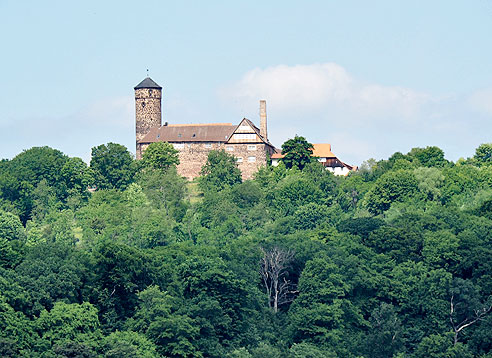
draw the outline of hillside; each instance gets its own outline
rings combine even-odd
[[[232,159],[225,154],[202,172],[203,176],[191,183],[177,175],[174,161],[135,161],[125,147],[111,143],[94,148],[90,166],[49,147],[33,148],[0,163],[0,357],[224,357],[229,358],[314,357],[367,358],[492,357],[492,145],[481,145],[473,158],[450,163],[438,147],[414,148],[408,154],[396,153],[386,160],[367,160],[356,173],[337,178],[315,161],[302,168],[262,167],[253,180],[243,181]]]

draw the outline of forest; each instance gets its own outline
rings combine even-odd
[[[0,163],[0,356],[38,358],[89,357],[112,358],[202,357],[233,358],[492,358],[492,144],[480,144],[473,157],[450,162],[439,147],[414,148],[406,154],[398,152],[383,160],[369,159],[347,177],[336,177],[306,153],[305,144],[296,136],[297,145],[283,146],[293,152],[278,167],[262,167],[253,180],[242,180],[234,158],[223,151],[212,151],[198,179],[190,183],[177,174],[178,155],[169,143],[153,143],[138,162],[121,144],[107,143],[93,148],[90,164],[49,147],[34,147]]]

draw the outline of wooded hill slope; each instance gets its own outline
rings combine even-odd
[[[242,182],[233,159],[224,152],[213,152],[198,183],[188,183],[176,175],[172,153],[135,162],[124,146],[112,143],[94,148],[90,168],[83,161],[47,147],[32,148],[0,164],[0,357],[222,357],[231,358],[396,357],[401,358],[492,357],[492,145],[481,145],[473,158],[453,163],[444,159],[444,153],[437,147],[415,148],[407,154],[396,153],[387,160],[365,162],[358,172],[336,178],[316,162],[309,163],[301,170],[283,166],[262,168],[254,180]],[[91,194],[86,187],[98,188]]]

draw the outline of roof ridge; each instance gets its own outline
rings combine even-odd
[[[230,123],[209,123],[205,124],[201,123],[203,124],[168,124],[167,127],[182,127],[199,126],[234,126]]]

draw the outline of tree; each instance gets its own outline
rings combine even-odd
[[[168,169],[169,167],[178,165],[180,161],[179,158],[179,151],[175,149],[172,145],[167,142],[154,142],[148,146],[143,154],[142,162],[145,167],[156,169]]]
[[[32,193],[35,187],[43,180],[54,189],[57,199],[64,199],[68,194],[66,185],[61,175],[62,169],[69,158],[58,150],[47,147],[34,147],[21,153],[8,162],[3,165],[3,171],[0,181],[0,193],[3,198],[13,203],[20,215],[21,220],[24,224],[30,217],[33,204]]]
[[[242,182],[241,173],[237,165],[235,157],[227,153],[223,150],[217,151],[214,150],[209,152],[207,160],[200,173],[199,185],[202,190],[207,191],[220,191],[225,188],[233,186]]]
[[[445,166],[448,162],[444,157],[444,152],[439,148],[435,146],[429,146],[425,148],[414,148],[408,153],[408,157],[417,159],[420,165],[426,167],[441,167]]]
[[[323,200],[324,194],[314,182],[298,174],[290,175],[280,181],[267,197],[270,201],[271,207],[275,210],[278,215],[282,216],[293,215],[300,206],[312,203],[321,203]]]
[[[155,345],[144,335],[133,331],[117,331],[112,333],[104,339],[105,353],[105,358],[132,358],[136,357],[143,358],[157,358],[158,356]]]
[[[261,248],[263,255],[260,267],[260,272],[263,284],[266,290],[269,301],[269,306],[272,310],[277,314],[279,306],[292,302],[298,292],[296,289],[296,285],[288,278],[288,269],[294,257],[294,251],[282,249],[278,247],[275,247],[267,251],[265,249]]]
[[[381,176],[367,194],[365,198],[367,207],[370,212],[375,214],[379,214],[389,209],[392,203],[398,201],[403,201],[416,193],[418,189],[418,183],[413,173],[406,170],[398,170],[394,171],[389,171]]]
[[[333,351],[329,351],[321,349],[315,345],[308,343],[304,342],[302,343],[294,343],[289,350],[292,358],[335,358],[338,356]]]
[[[382,302],[380,306],[373,310],[370,319],[370,326],[366,341],[367,352],[369,357],[380,358],[393,357],[402,343],[401,337],[401,323],[395,311],[393,305]]]
[[[180,305],[180,301],[166,292],[162,292],[158,286],[149,286],[138,294],[139,302],[139,307],[131,323],[137,331],[143,333],[153,341],[159,351],[163,356],[174,358],[182,357],[187,358],[203,358],[202,352],[197,349],[196,344],[200,334],[200,329],[194,320],[185,313],[175,312]]]
[[[329,211],[327,206],[311,202],[307,204],[301,206],[295,211],[294,215],[295,219],[294,221],[296,229],[304,230],[308,230],[313,229],[319,224],[326,220]]]
[[[9,267],[13,266],[18,262],[21,255],[20,251],[25,242],[26,234],[19,217],[11,213],[0,210],[0,267]]]
[[[36,327],[42,338],[52,344],[61,344],[71,342],[94,344],[101,338],[101,334],[97,310],[93,305],[87,302],[80,304],[69,304],[58,301],[50,311],[43,310],[39,317],[35,322]]]
[[[451,288],[450,309],[449,318],[454,334],[454,345],[458,344],[458,336],[463,330],[483,320],[492,310],[492,296],[488,298],[489,299],[481,303],[477,288],[470,282],[459,278],[455,278]]]
[[[18,216],[9,212],[1,211],[0,209],[0,237],[5,239],[9,241],[17,240],[21,240],[25,238],[25,232],[21,222]]]
[[[176,168],[171,167],[164,171],[158,170],[146,170],[137,174],[137,182],[141,187],[147,197],[155,208],[162,209],[177,220],[181,219],[185,213],[187,206],[185,202],[185,198],[187,191],[187,183],[186,179],[180,176],[177,172]]]
[[[474,157],[473,157],[479,166],[492,163],[492,143],[485,143],[487,144],[482,144],[477,148],[476,149]]]
[[[94,184],[94,180],[92,171],[88,168],[87,164],[81,159],[77,157],[73,157],[68,159],[65,163],[61,170],[61,175],[67,186],[69,190],[73,190],[82,194],[85,194],[87,191],[87,187]]]
[[[92,155],[90,164],[90,168],[94,171],[96,186],[101,189],[113,188],[118,189],[125,189],[132,181],[135,170],[132,157],[130,153],[125,146],[114,143],[109,143],[106,145],[103,144],[92,148]]]
[[[297,167],[302,170],[305,166],[312,161],[313,145],[307,141],[304,137],[296,135],[293,139],[288,140],[282,144],[282,154],[285,155],[282,160],[287,168]]]

